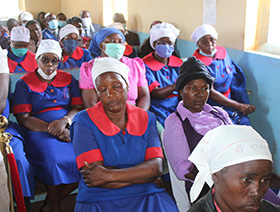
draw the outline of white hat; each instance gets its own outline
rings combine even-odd
[[[123,24],[119,22],[115,22],[117,23],[114,23],[108,26],[108,28],[115,28],[124,32],[125,30]]]
[[[153,45],[154,41],[155,41],[163,37],[169,37],[173,43],[174,42],[175,42],[180,32],[181,31],[174,26],[174,25],[167,23],[158,23],[151,28],[150,33],[150,44],[153,49],[155,49],[155,47]]]
[[[66,36],[72,33],[78,34],[76,35],[79,36],[79,32],[77,28],[73,25],[72,24],[68,24],[66,25],[60,29],[59,34],[59,39],[61,40]]]
[[[35,56],[36,61],[38,57],[44,53],[52,53],[56,54],[59,58],[60,60],[61,58],[62,50],[60,46],[59,42],[51,39],[44,39],[46,40],[42,40],[38,48]]]
[[[22,21],[26,21],[33,20],[33,15],[29,12],[22,12],[20,16],[20,17]]]
[[[96,82],[97,77],[104,73],[110,72],[114,72],[119,74],[123,77],[127,84],[129,83],[128,78],[129,67],[123,63],[116,59],[111,57],[99,57],[101,58],[97,58],[94,60],[94,64],[92,68],[92,78],[94,86],[96,87],[95,80]]]
[[[251,126],[233,125],[223,125],[207,132],[197,145],[188,159],[197,167],[198,173],[195,178],[194,183],[190,191],[191,202],[194,202],[200,193],[205,182],[211,187],[213,185],[212,174],[217,172],[226,167],[254,160],[267,160],[272,161],[272,157],[267,143]]]
[[[195,41],[196,44],[199,40],[201,38],[206,35],[211,35],[214,39],[218,39],[218,34],[216,30],[213,26],[205,24],[204,24],[200,26],[195,29],[191,36],[191,39]]]
[[[13,41],[28,42],[29,44],[30,37],[30,33],[29,29],[26,28],[22,26],[17,26],[19,27],[13,27],[11,33],[11,41]]]

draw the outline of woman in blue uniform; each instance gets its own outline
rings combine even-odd
[[[151,104],[150,109],[156,116],[158,121],[164,126],[164,121],[171,113],[175,111],[178,103],[178,93],[176,90],[176,86],[175,82],[178,77],[179,73],[179,68],[182,64],[182,60],[177,57],[172,55],[174,49],[174,45],[175,41],[178,36],[180,31],[171,24],[167,23],[158,23],[151,28],[150,33],[150,41],[151,47],[156,51],[149,54],[143,58],[143,60],[146,66],[146,77],[148,82],[151,99]]]
[[[49,204],[45,205],[44,211],[60,211],[60,201],[76,188],[80,177],[75,161],[75,157],[72,144],[70,143],[69,126],[74,116],[82,107],[82,102],[77,80],[70,74],[56,69],[61,57],[61,49],[59,43],[53,40],[43,40],[38,49],[36,55],[36,59],[39,67],[35,72],[26,74],[17,82],[14,97],[14,102],[13,111],[17,118],[19,124],[25,127],[26,151],[31,161],[35,168],[35,174],[46,186],[48,192]]]
[[[62,55],[62,59],[60,63],[59,64],[58,69],[63,69],[80,68],[83,62],[87,62],[91,60],[91,55],[89,51],[78,46],[79,44],[78,39],[79,41],[79,32],[77,28],[73,25],[71,24],[67,24],[67,25],[60,29],[59,36],[60,40],[60,44],[62,47],[62,51],[63,51]]]
[[[129,68],[121,62],[113,58],[107,57],[101,58],[96,58],[93,68],[93,82],[98,94],[100,101],[93,107],[83,111],[77,114],[71,127],[71,137],[73,142],[77,165],[84,179],[80,179],[79,188],[75,210],[80,212],[111,211],[119,212],[128,211],[140,212],[149,211],[179,211],[171,197],[162,189],[157,187],[156,180],[161,174],[162,159],[163,155],[156,126],[156,120],[153,114],[133,105],[126,103],[128,86],[128,76]]]
[[[218,36],[217,32],[213,26],[204,24],[197,28],[196,28],[191,37],[195,42],[198,48],[193,55],[204,63],[212,76],[216,79],[208,101],[209,104],[215,106],[225,106],[222,108],[227,111],[230,117],[235,124],[246,125],[251,125],[247,114],[251,113],[255,111],[255,107],[249,103],[249,99],[246,90],[246,81],[245,76],[242,70],[232,61],[225,48],[221,47],[216,47],[216,43]]]

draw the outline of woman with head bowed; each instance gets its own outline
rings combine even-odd
[[[73,121],[71,128],[71,137],[73,142],[77,165],[83,177],[80,181],[75,211],[95,212],[96,211],[114,211],[118,212],[129,211],[139,212],[146,211],[178,211],[174,202],[170,196],[162,189],[157,186],[158,178],[161,174],[163,155],[156,126],[156,120],[153,114],[131,104],[127,103],[128,79],[129,68],[123,63],[116,59],[109,57],[102,57],[95,60],[92,70],[92,76],[93,82],[100,100],[96,105],[77,114]]]
[[[82,102],[77,80],[70,74],[57,69],[62,52],[59,43],[53,40],[42,40],[36,54],[36,60],[38,64],[38,68],[35,72],[26,74],[17,82],[13,102],[13,111],[19,124],[24,127],[25,133],[26,150],[27,154],[35,168],[35,174],[41,182],[43,182],[46,186],[48,194],[46,201],[42,208],[43,211],[61,211],[60,206],[61,200],[77,187],[77,183],[80,177],[75,161],[75,157],[72,144],[70,142],[70,134],[69,127],[74,116],[78,111],[82,109]]]
[[[188,159],[193,162],[199,171],[195,179],[190,193],[191,201],[195,200],[199,194],[204,184],[207,183],[211,188],[207,194],[196,203],[192,207],[188,212],[213,212],[218,211],[229,212],[234,211],[259,212],[280,211],[280,207],[273,204],[263,199],[264,194],[266,193],[269,187],[269,183],[272,173],[272,157],[267,143],[252,127],[248,126],[228,125],[230,126],[220,126],[208,132],[200,141]]]
[[[148,81],[149,89],[151,97],[151,104],[150,111],[156,115],[158,121],[164,126],[164,121],[171,113],[175,111],[178,103],[178,93],[176,90],[176,86],[175,82],[178,77],[179,73],[179,68],[182,64],[182,60],[177,57],[172,55],[174,49],[174,45],[179,33],[181,31],[171,24],[167,23],[158,23],[151,28],[150,33],[150,42],[151,46],[155,51],[147,55],[143,60],[146,66],[146,76]]]
[[[132,59],[124,56],[125,46],[125,38],[123,34],[120,30],[113,28],[103,28],[96,33],[92,39],[89,50],[95,57],[111,57],[116,59],[125,64],[129,67],[128,79],[129,79],[128,84],[129,88],[127,101],[132,104],[137,106],[145,110],[148,110],[150,106],[150,97],[145,74],[146,72],[145,66],[143,61],[139,58],[134,58]],[[92,68],[94,64],[95,59],[94,59],[87,63],[83,63],[80,69],[80,77],[79,82],[82,95],[83,103],[86,108],[91,107],[96,104],[99,100],[97,94],[94,84],[92,80]]]
[[[216,43],[218,38],[218,34],[216,30],[213,26],[204,24],[195,29],[191,37],[195,42],[198,47],[198,49],[194,52],[193,56],[202,61],[206,66],[210,73],[215,79],[214,85],[211,91],[209,99],[209,104],[212,105],[222,106],[228,113],[231,119],[235,124],[246,125],[250,125],[249,119],[247,115],[255,111],[255,107],[252,105],[250,105],[248,97],[246,90],[246,81],[245,76],[242,70],[232,61],[225,48],[217,46],[216,47]]]

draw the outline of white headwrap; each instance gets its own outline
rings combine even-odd
[[[59,39],[61,40],[66,36],[72,33],[78,34],[76,35],[79,36],[79,32],[77,28],[73,25],[72,24],[68,24],[66,25],[60,29],[59,34]]]
[[[20,16],[20,17],[22,21],[26,21],[33,20],[33,15],[29,12],[22,12]]]
[[[191,36],[191,39],[195,41],[196,45],[200,38],[201,38],[206,35],[211,35],[213,38],[218,39],[218,34],[216,30],[213,26],[205,24],[204,24],[200,26],[195,29]]]
[[[114,23],[108,26],[108,28],[115,28],[124,32],[125,30],[123,24],[119,22],[115,22],[117,23]]]
[[[272,161],[272,157],[267,143],[251,126],[229,125],[222,125],[212,130],[208,131],[195,148],[188,159],[197,166],[198,172],[190,191],[191,202],[194,202],[197,198],[201,191],[205,182],[211,187],[213,185],[212,174],[222,170],[223,168],[237,164],[254,160],[268,160]]]
[[[38,48],[35,56],[36,61],[38,57],[44,53],[52,53],[56,54],[59,58],[60,60],[61,58],[62,51],[59,42],[51,39],[44,39],[46,40],[42,40]]]
[[[153,45],[154,41],[155,41],[161,38],[165,37],[169,37],[172,42],[175,42],[180,32],[181,31],[174,26],[174,25],[167,23],[160,23],[153,26],[150,31],[150,44],[153,49],[155,49],[155,47]]]
[[[30,33],[29,29],[26,28],[21,26],[17,26],[19,27],[13,27],[11,33],[11,41],[14,41],[25,42],[29,43],[30,39]]]
[[[114,72],[119,74],[123,77],[127,84],[129,84],[128,77],[129,67],[123,63],[116,59],[111,57],[100,57],[102,58],[97,58],[94,60],[94,64],[92,70],[92,78],[94,86],[96,87],[95,80],[96,82],[97,77],[104,73],[110,72]]]

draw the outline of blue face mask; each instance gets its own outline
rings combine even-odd
[[[50,29],[54,30],[58,28],[58,20],[54,20],[56,19],[49,21],[48,24]]]
[[[28,49],[26,48],[21,48],[15,49],[13,46],[12,50],[13,54],[18,57],[22,57],[23,56],[27,53]]]
[[[204,52],[199,49],[199,53],[204,56],[208,57],[212,57],[216,54],[217,50],[216,48],[212,53],[212,54],[209,55],[204,53]]]
[[[66,21],[58,21],[58,26],[61,28],[65,26],[66,25]]]
[[[79,42],[75,40],[71,39],[72,40],[64,40],[63,43],[63,48],[69,53],[73,53],[78,46],[79,44]]]
[[[116,43],[107,43],[106,45],[105,54],[116,59],[121,59],[123,56],[125,49],[125,45],[120,44]]]
[[[170,45],[166,44],[157,44],[155,48],[156,54],[162,58],[169,58],[172,54],[174,51],[174,47]]]

